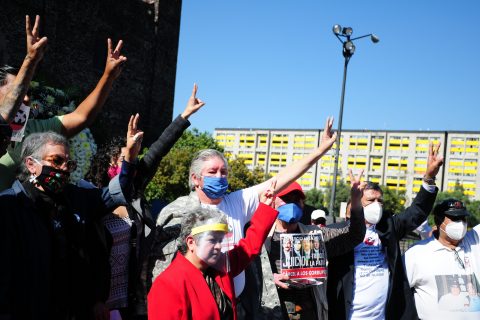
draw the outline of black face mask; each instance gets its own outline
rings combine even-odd
[[[31,180],[35,184],[40,186],[47,192],[53,193],[55,194],[61,192],[68,183],[70,174],[70,172],[54,168],[55,167],[43,165],[40,175]]]

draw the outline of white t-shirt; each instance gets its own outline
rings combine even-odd
[[[227,216],[227,221],[229,225],[229,232],[225,237],[222,246],[224,247],[224,251],[228,251],[244,237],[243,229],[246,223],[250,221],[259,204],[259,200],[258,191],[262,184],[233,192],[224,196],[221,202],[218,205],[200,204],[204,207],[218,208],[224,212]],[[236,296],[238,297],[244,289],[245,283],[245,274],[243,272],[234,278],[235,292]]]
[[[479,238],[480,226],[478,225],[468,232],[457,248],[453,250],[446,247],[433,237],[420,242],[405,252],[404,258],[408,281],[411,287],[415,290],[414,294],[417,311],[420,319],[480,319],[480,307],[478,303],[480,291],[480,249]],[[477,294],[468,294],[468,283],[472,283]],[[452,286],[458,288],[452,290]]]
[[[365,237],[363,242],[355,247],[354,252],[354,263],[355,271],[353,289],[353,297],[352,306],[350,312],[350,319],[385,319],[385,308],[388,291],[389,279],[389,273],[387,261],[385,253],[377,232],[374,225],[367,227]]]

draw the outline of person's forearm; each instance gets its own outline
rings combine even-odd
[[[25,96],[27,92],[38,62],[33,59],[28,55],[27,55],[24,60],[20,69],[16,77],[11,90],[5,95],[3,101],[0,102],[0,113],[3,118],[8,122],[13,121],[15,115],[20,107]]]
[[[291,183],[296,180],[300,177],[322,157],[328,150],[321,146],[313,152],[309,154],[303,158],[286,167],[280,171],[278,175],[275,177],[277,180],[275,191],[277,193],[286,187]]]
[[[65,115],[62,122],[64,127],[64,134],[68,137],[74,136],[76,134],[93,123],[106,101],[112,89],[114,78],[104,73],[95,88],[79,106],[72,113]]]
[[[163,132],[159,138],[150,147],[148,151],[145,155],[139,162],[137,173],[134,184],[136,192],[137,191],[143,190],[155,174],[160,162],[163,158],[170,150],[186,129],[190,126],[190,122],[181,116],[178,116]]]

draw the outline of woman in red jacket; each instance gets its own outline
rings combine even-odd
[[[221,252],[223,238],[228,231],[226,217],[220,210],[198,207],[185,214],[182,223],[182,230],[180,236],[183,240],[179,245],[179,251],[169,267],[161,274],[155,280],[148,296],[148,316],[150,320],[163,319],[236,319],[236,303],[234,291],[233,277],[239,274],[260,252],[263,244],[277,216],[278,212],[272,208],[274,183],[262,195],[260,204],[253,216],[245,237],[232,249],[225,253]]]

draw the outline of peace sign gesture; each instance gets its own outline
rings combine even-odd
[[[42,59],[47,46],[48,39],[45,37],[40,38],[39,34],[40,22],[40,16],[36,15],[35,23],[32,29],[31,25],[30,17],[26,14],[26,29],[27,51],[27,56],[31,59],[36,62],[40,61]]]
[[[320,144],[320,148],[323,148],[325,152],[327,151],[332,147],[336,140],[337,134],[332,131],[333,121],[334,121],[333,117],[328,117],[325,126],[324,131],[322,135]]]
[[[139,130],[138,125],[139,119],[140,117],[138,113],[134,116],[132,115],[129,120],[127,135],[127,143],[126,145],[127,153],[125,156],[125,160],[130,163],[136,159],[141,148],[141,144],[143,137],[143,131]]]
[[[123,46],[123,40],[119,40],[119,41],[115,49],[112,49],[112,41],[109,37],[107,40],[107,45],[108,49],[107,54],[106,64],[104,73],[109,76],[115,79],[119,76],[122,70],[123,65],[128,59],[120,53]]]
[[[350,178],[351,194],[352,201],[353,200],[359,200],[359,198],[361,198],[363,192],[364,186],[365,188],[366,182],[365,181],[361,181],[362,175],[363,177],[364,170],[362,169],[358,175],[354,176],[352,171],[350,168],[348,173]]]

